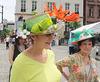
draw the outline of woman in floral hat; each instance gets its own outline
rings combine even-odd
[[[73,39],[77,41],[74,42],[70,44],[74,45],[78,45],[80,49],[80,50],[79,52],[74,54],[74,55],[67,56],[67,57],[57,62],[57,66],[58,68],[68,81],[69,82],[100,82],[97,71],[97,65],[96,60],[90,57],[91,52],[92,48],[93,46],[94,48],[95,43],[95,39],[90,33],[92,32],[88,30],[84,30],[84,32],[76,32],[74,35],[75,38]],[[68,67],[69,69],[70,74],[69,76],[63,71],[63,67]]]
[[[60,82],[61,78],[61,74],[59,70],[58,70],[56,66],[55,57],[54,53],[50,50],[51,44],[51,43],[53,40],[53,33],[54,33],[60,30],[63,26],[62,23],[59,28],[57,25],[53,25],[53,23],[49,15],[50,14],[42,13],[44,14],[39,14],[27,19],[25,23],[26,27],[25,29],[30,32],[31,32],[29,36],[30,36],[32,40],[32,44],[28,49],[24,51],[18,56],[14,62],[11,72],[11,77],[10,82]]]

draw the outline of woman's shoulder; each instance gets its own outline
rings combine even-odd
[[[71,55],[68,55],[69,58],[76,59],[80,57],[81,59],[81,54],[78,52]]]
[[[54,55],[54,53],[51,49],[47,49],[48,54],[49,53],[53,53]]]
[[[55,55],[53,51],[49,49],[47,49],[47,54],[50,56],[54,56]]]
[[[15,60],[16,61],[21,61],[22,58],[23,60],[23,55],[24,54],[20,53]]]
[[[16,58],[14,61],[14,64],[20,66],[24,64],[26,60],[26,57],[25,59],[24,54],[20,53]]]

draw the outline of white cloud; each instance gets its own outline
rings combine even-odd
[[[16,0],[0,0],[0,5],[3,5],[4,6],[3,11],[4,15],[3,13],[3,18],[8,20],[9,21],[14,21],[15,19],[14,20],[15,16],[14,14],[15,12],[15,8]],[[0,6],[0,13],[2,10],[2,8]],[[1,21],[1,13],[0,14],[0,23]]]

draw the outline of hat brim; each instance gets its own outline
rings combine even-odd
[[[84,39],[78,40],[70,44],[73,45],[77,45],[79,41],[85,40],[96,37],[94,36]]]
[[[59,31],[63,29],[64,27],[64,25],[63,25],[58,29],[53,30],[55,31],[45,32],[39,34],[31,33],[28,35],[40,35],[47,34],[51,34]]]

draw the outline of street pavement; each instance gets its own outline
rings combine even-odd
[[[9,72],[10,65],[9,60],[9,54],[8,56],[9,52],[9,48],[7,51],[4,43],[1,44],[0,42],[0,82],[8,82]],[[67,52],[68,48],[67,46],[52,46],[51,48],[54,52],[55,53],[55,57],[56,61],[65,57],[68,55],[68,50]],[[100,75],[100,64],[99,66],[100,62],[100,61],[97,61],[98,71]],[[61,82],[64,82],[65,78],[64,80],[63,76]]]
[[[8,49],[7,51],[4,43],[1,44],[0,42],[0,82],[8,82],[9,70],[10,66],[8,53],[9,51]]]

